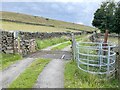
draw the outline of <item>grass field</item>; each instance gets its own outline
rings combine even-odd
[[[113,43],[118,44],[118,39],[119,41],[118,37],[109,37],[108,40],[109,41]]]
[[[118,44],[119,39],[117,38],[119,37],[108,37],[108,42],[111,42],[113,44]],[[104,37],[102,35],[101,39],[104,40]]]
[[[90,42],[89,38],[86,37],[90,34],[85,35],[87,34],[83,34],[75,37],[77,39],[74,39],[78,42]]]
[[[65,80],[64,84],[65,88],[119,88],[119,81],[115,79],[109,80],[108,81],[104,79],[99,79],[98,77],[91,74],[87,73],[83,71],[78,68],[76,62],[71,61],[69,62],[65,65],[64,78],[64,82]]]
[[[51,49],[54,50],[61,50],[70,45],[72,43],[69,41],[66,43],[64,43],[57,46]],[[77,42],[82,41],[88,41],[88,37],[87,39],[85,34],[84,34],[82,35],[75,36],[75,39]]]
[[[74,23],[67,22],[63,21],[55,20],[47,18],[40,17],[36,16],[28,15],[20,13],[10,12],[5,12],[4,11],[0,12],[0,13],[2,16],[2,20],[5,19],[3,20],[8,20],[7,22],[3,21],[2,23],[3,29],[10,30],[16,30],[31,31],[37,31],[44,32],[42,31],[46,32],[45,31],[49,32],[53,31],[52,32],[56,31],[54,32],[65,31],[72,31],[72,32],[80,30],[88,31],[92,31],[96,29],[95,28],[88,26],[78,24]],[[45,25],[45,26],[34,25],[22,24],[18,23],[8,22],[10,20],[22,22],[29,23],[31,23]],[[52,26],[54,27],[48,27],[49,26],[53,25]],[[32,29],[30,28],[33,27]],[[48,29],[50,28],[50,30]]]
[[[61,50],[65,48],[66,47],[72,43],[69,41],[66,43],[64,43],[60,45],[53,48],[51,49],[54,50]]]
[[[47,64],[51,61],[47,59],[38,59],[32,63],[21,75],[20,73],[20,76],[14,81],[13,82],[9,87],[10,88],[32,88],[34,85],[40,73],[44,68],[46,65]]]
[[[12,22],[3,21],[1,22],[0,23],[1,24],[3,29],[7,31],[11,30],[9,31],[15,31],[19,30],[20,31],[33,32],[79,32],[79,31],[67,29],[63,28],[53,27],[42,26],[34,25],[25,24]]]
[[[18,54],[1,54],[2,56],[1,55],[2,59],[1,57],[0,62],[2,63],[0,69],[0,70],[3,69],[4,69],[17,61],[22,59],[22,56]]]
[[[42,49],[47,47],[50,46],[55,45],[55,44],[64,42],[68,40],[68,39],[65,38],[65,36],[57,38],[46,39],[44,40],[36,39],[38,49]]]

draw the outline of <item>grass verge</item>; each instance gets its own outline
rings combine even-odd
[[[21,75],[20,73],[20,76],[14,81],[13,82],[9,87],[10,88],[32,88],[34,85],[39,75],[42,71],[44,69],[45,65],[49,63],[50,60],[46,59],[38,59],[32,63]]]
[[[3,69],[4,69],[17,61],[22,59],[22,56],[18,54],[3,54],[2,52],[1,56],[0,63],[1,61],[0,70]]]
[[[65,37],[61,37],[59,38],[55,38],[42,40],[38,39],[36,39],[38,49],[42,49],[47,47],[50,46],[55,45],[55,44],[64,42],[68,40],[68,39],[65,38]]]
[[[76,36],[76,41],[79,42],[89,42],[89,40],[88,35],[90,34],[86,35],[88,34],[85,34],[81,35],[77,37]]]
[[[64,43],[57,46],[51,49],[54,50],[59,50],[63,49],[71,44],[71,42],[69,41],[66,43]],[[75,36],[77,42],[78,41],[83,41],[84,40],[85,42],[86,38],[86,35],[77,35],[79,36]],[[87,39],[88,39],[88,38],[87,37]]]
[[[60,50],[71,44],[70,40],[69,42],[65,43],[62,44],[51,49],[54,50]]]
[[[104,79],[101,79],[94,75],[87,73],[83,71],[78,68],[76,63],[72,61],[68,62],[65,66],[64,79],[65,79],[64,86],[66,88],[119,88],[119,81],[115,79],[110,80],[108,81]]]

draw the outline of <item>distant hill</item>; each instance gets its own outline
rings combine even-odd
[[[38,16],[34,16],[25,14],[10,12],[1,11],[0,14],[1,16],[2,14],[2,26],[3,26],[2,28],[6,30],[18,30],[31,31],[35,32],[33,31],[48,32],[62,32],[67,31],[67,32],[69,31],[74,32],[83,30],[86,31],[91,31],[95,30],[95,28],[88,26],[78,24],[67,22],[56,20],[51,19],[47,18],[40,17]]]

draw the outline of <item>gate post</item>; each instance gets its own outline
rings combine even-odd
[[[14,33],[14,52],[16,53],[20,53],[20,44],[19,33],[20,32],[16,31]]]
[[[76,43],[73,32],[72,35],[72,59],[75,60],[76,59],[75,56],[76,52],[75,54],[76,50]]]
[[[13,54],[15,54],[15,41],[14,32],[10,32],[12,33],[12,41],[13,45],[12,43],[13,47]]]

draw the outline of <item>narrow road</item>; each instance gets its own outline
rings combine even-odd
[[[0,75],[0,82],[3,82],[1,83],[0,84],[0,89],[1,87],[3,88],[7,88],[9,85],[10,84],[26,69],[36,58],[51,58],[52,60],[44,69],[40,74],[38,77],[38,78],[34,86],[34,88],[64,88],[64,66],[66,58],[69,59],[71,59],[71,52],[70,54],[71,49],[71,45],[70,45],[66,47],[60,51],[51,51],[51,49],[55,47],[64,43],[66,43],[68,42],[65,42],[61,43],[60,43],[49,47],[41,50],[42,51],[39,51],[29,56],[23,60],[21,60],[16,63],[12,65],[8,68],[2,71],[0,71],[0,74],[2,73],[2,76]]]
[[[0,77],[0,82],[2,82],[2,85],[1,83],[0,87],[5,88],[7,88],[8,87],[11,82],[12,84],[12,80],[13,82],[20,74],[21,73],[34,61],[34,58],[28,58],[21,60],[16,63],[12,65],[8,68],[6,68],[6,69],[2,71],[2,77]],[[1,73],[1,72],[0,71],[0,73]]]
[[[64,59],[66,60],[71,59],[71,52],[67,51],[61,51],[63,50],[59,51],[61,50],[55,51],[51,50],[50,52],[49,50],[47,51],[48,50],[42,51],[43,50],[40,51],[35,53],[29,56],[29,57],[34,58],[43,58],[56,59],[61,59],[63,55],[65,55]]]
[[[51,71],[53,69],[53,72],[54,71],[52,75],[56,73],[57,73],[55,77],[62,76],[58,78],[62,78],[57,80],[61,80],[62,81],[58,81],[58,85],[59,83],[61,86],[59,87],[63,87],[64,83],[63,85],[63,78],[64,64],[63,60],[59,59],[63,56],[61,55],[66,55],[66,58],[69,59],[70,57],[70,53],[62,51],[54,51],[56,52],[52,51],[52,52],[49,50],[56,46],[56,45],[53,46],[43,49],[43,51],[40,51],[30,56],[29,56],[26,58],[22,60],[18,61],[14,64],[5,69],[6,70],[0,71],[1,76],[0,74],[0,89],[1,87],[4,88],[10,87],[9,86],[24,70],[37,58],[50,58],[54,59],[51,61],[50,65],[48,63],[48,66],[46,68],[50,66],[52,65],[52,67],[51,67],[52,69],[50,69]],[[57,83],[55,84],[58,88],[58,86],[56,85]],[[55,69],[54,70],[53,68],[57,68]],[[57,58],[55,59],[52,58]],[[58,43],[57,45],[59,45]],[[48,70],[49,72],[49,68]],[[51,79],[52,81],[52,78]]]
[[[71,45],[68,46],[61,50],[64,51],[71,51]]]
[[[64,61],[60,59],[53,59],[44,69],[41,74],[40,74],[36,83],[34,87],[35,88],[64,88]]]
[[[61,59],[53,59],[44,69],[40,74],[36,82],[36,83],[33,88],[64,88],[64,68],[65,60]],[[70,45],[66,47],[61,51],[69,51],[72,49],[70,47],[72,46]],[[65,55],[64,53],[63,56]]]

